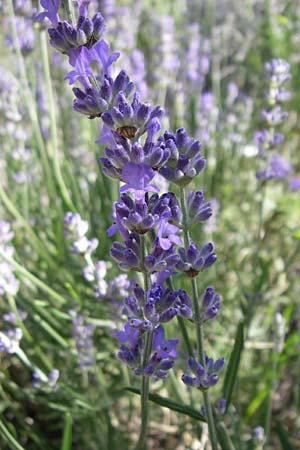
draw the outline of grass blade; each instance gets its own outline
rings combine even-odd
[[[194,419],[199,421],[206,422],[205,418],[196,410],[185,404],[180,404],[169,399],[164,397],[162,397],[157,394],[149,393],[149,400],[161,406],[177,412],[188,416]],[[126,390],[136,394],[140,395],[140,389],[132,387],[127,387]]]
[[[240,360],[244,345],[244,325],[242,321],[238,324],[237,331],[234,346],[232,350],[229,362],[225,376],[224,380],[223,389],[223,396],[226,400],[227,409],[230,404],[233,391],[236,380],[239,367]]]
[[[2,421],[0,418],[0,434],[2,437],[9,445],[12,450],[25,450],[16,440],[9,430]]]
[[[282,447],[283,450],[295,450],[289,439],[287,430],[284,427],[281,421],[277,420],[276,421],[276,431],[280,440]]]
[[[71,450],[72,446],[72,417],[70,413],[68,411],[65,415],[65,423],[63,437],[61,448],[61,450]]]

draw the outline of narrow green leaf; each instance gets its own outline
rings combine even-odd
[[[162,397],[157,394],[150,393],[149,396],[149,400],[163,407],[165,407],[174,411],[178,412],[178,413],[186,415],[196,420],[203,421],[201,422],[206,422],[205,418],[196,410],[187,405],[183,404],[180,404],[169,399],[164,397]],[[140,395],[140,390],[137,388],[132,387],[128,387],[125,389],[136,394]]]
[[[295,450],[289,439],[287,430],[284,427],[281,421],[277,420],[276,421],[276,431],[280,440],[282,447],[283,450]]]
[[[224,380],[223,389],[223,397],[226,399],[227,409],[230,404],[233,391],[236,380],[239,367],[240,360],[244,345],[244,324],[241,320],[238,325],[237,330],[234,346],[232,350],[230,358],[226,372]]]
[[[9,444],[11,449],[14,450],[25,450],[16,440],[9,430],[1,420],[0,418],[0,433],[3,439]]]
[[[217,419],[216,422],[217,438],[222,450],[235,450],[235,448],[232,442],[225,426],[223,422]]]
[[[61,448],[61,450],[71,450],[72,446],[72,417],[70,413],[68,411],[65,415],[65,423],[63,437]]]

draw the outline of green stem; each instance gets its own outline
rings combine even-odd
[[[0,247],[0,255],[3,259],[7,261],[13,266],[17,273],[21,274],[27,279],[31,281],[35,286],[43,291],[49,295],[49,298],[55,299],[55,306],[59,305],[60,306],[64,305],[66,302],[65,298],[50,287],[38,278],[36,277],[24,267],[18,263],[13,259],[5,254],[5,253]]]
[[[192,278],[191,281],[192,295],[192,299],[194,316],[194,320],[196,328],[197,346],[197,351],[200,364],[205,368],[205,358],[203,342],[202,327],[201,318],[201,314],[199,306],[199,299],[197,283],[195,278]],[[204,401],[209,432],[212,450],[218,450],[217,438],[213,414],[209,395],[208,391],[203,392]],[[190,238],[187,223],[186,195],[184,188],[180,188],[180,196],[181,206],[183,218],[182,222],[183,226],[184,245],[187,252],[190,244]]]
[[[277,355],[273,349],[271,355],[272,372],[270,382],[270,389],[268,398],[267,403],[266,417],[265,424],[265,441],[264,446],[266,449],[269,439],[270,432],[271,426],[272,412],[273,396],[277,370],[277,362],[278,358]]]
[[[57,181],[62,197],[68,209],[72,211],[76,211],[75,207],[73,204],[63,178],[59,161],[58,148],[58,137],[57,128],[56,113],[55,104],[50,71],[48,51],[47,42],[45,33],[41,33],[41,42],[42,58],[44,70],[45,78],[49,100],[50,111],[51,127],[51,138],[53,149],[53,154],[50,155],[52,160],[55,177]]]
[[[29,238],[30,236],[30,241],[34,246],[37,252],[40,256],[46,260],[49,265],[54,266],[55,262],[44,246],[42,242],[34,232],[32,228],[21,214],[15,207],[13,203],[8,196],[0,183],[0,199],[3,203],[6,208],[9,212],[21,225],[26,231]]]
[[[144,375],[142,376],[141,395],[141,426],[139,438],[135,448],[135,450],[143,450],[146,446],[147,431],[148,427],[149,409],[149,404],[148,400],[149,394],[149,377]],[[143,369],[145,368],[149,360],[151,354],[153,338],[153,330],[151,330],[146,333],[145,340],[145,345],[144,349],[142,365]],[[146,242],[145,235],[141,235],[141,264],[144,268],[144,262],[146,254]],[[149,276],[145,270],[143,273],[144,279],[144,283],[145,299],[150,286],[150,281]]]

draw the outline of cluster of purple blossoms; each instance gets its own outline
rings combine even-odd
[[[131,327],[129,323],[126,323],[123,331],[118,331],[116,335],[120,343],[120,348],[118,352],[118,358],[130,367],[131,367],[136,375],[144,375],[153,379],[164,379],[168,376],[168,372],[174,365],[177,354],[176,350],[179,340],[177,339],[165,339],[165,335],[163,327],[160,325],[155,328],[149,358],[146,364],[142,364],[142,358],[144,347],[141,331],[138,329]]]
[[[190,357],[188,363],[191,370],[194,376],[187,374],[182,374],[182,380],[186,385],[196,387],[201,390],[205,390],[212,386],[216,385],[219,378],[218,373],[223,367],[224,363],[224,359],[220,358],[215,361],[211,358],[210,359],[206,354],[205,359],[205,367],[196,361],[194,358]]]
[[[109,52],[109,46],[103,39],[85,42],[78,41],[80,26],[74,32],[74,43],[61,48],[68,56],[73,69],[66,77],[72,85],[78,81],[82,87],[73,89],[75,96],[74,109],[92,118],[100,118],[104,125],[98,142],[106,145],[105,154],[100,160],[105,176],[121,180],[120,199],[114,203],[114,224],[107,230],[109,237],[118,233],[120,239],[112,244],[110,254],[122,271],[140,273],[145,282],[143,287],[134,280],[123,302],[123,311],[127,318],[123,331],[117,331],[116,336],[120,344],[118,358],[131,368],[135,374],[154,379],[165,379],[175,362],[179,339],[165,339],[165,325],[178,315],[193,322],[196,326],[216,317],[220,308],[220,298],[211,286],[207,287],[202,298],[200,319],[193,302],[199,301],[193,294],[193,301],[185,290],[168,287],[168,278],[180,272],[191,278],[194,284],[197,274],[214,264],[217,259],[212,242],[208,242],[200,248],[193,242],[189,235],[190,228],[209,219],[212,214],[211,205],[206,202],[202,191],[190,191],[186,203],[185,198],[187,187],[205,167],[206,161],[202,154],[200,141],[189,136],[183,127],[174,132],[169,130],[158,136],[161,126],[162,108],[142,101],[124,69],[113,79],[112,66],[120,54]],[[71,250],[82,255],[89,261],[91,251],[94,247],[86,237],[88,227],[78,214],[67,213],[64,224],[66,234],[71,240]],[[217,373],[223,364],[223,358],[214,362],[201,351],[199,355],[200,363],[190,361],[191,368],[197,372],[193,383],[184,382],[206,389],[218,382]],[[58,1],[42,0],[42,5],[48,10],[44,15],[51,18],[55,32],[50,33],[52,45],[57,46],[58,32],[65,29],[64,42],[68,41],[66,34],[67,26],[60,23],[58,15]],[[181,191],[180,202],[172,191],[159,195],[160,190],[154,179],[156,172]],[[84,271],[86,279],[93,283],[98,275],[90,263]],[[79,2],[79,15],[86,17],[87,2]],[[106,270],[100,262],[98,267],[101,277]],[[87,334],[87,341],[91,343],[91,335],[82,330],[83,335]]]
[[[259,151],[260,156],[264,159],[269,158],[268,165],[256,174],[258,180],[284,179],[291,173],[291,165],[277,152],[274,150],[268,158],[267,153],[268,150],[273,150],[282,144],[284,140],[284,135],[276,131],[276,127],[281,124],[289,115],[283,110],[280,104],[290,99],[290,93],[285,89],[284,85],[290,78],[290,65],[285,61],[281,59],[275,59],[265,64],[265,77],[267,80],[268,88],[264,96],[267,104],[267,108],[261,111],[261,115],[268,128],[256,131],[254,135],[254,139]]]
[[[104,19],[100,13],[95,14],[91,19],[88,16],[88,9],[90,0],[77,0],[79,17],[78,18],[76,26],[74,26],[66,20],[61,20],[58,13],[60,4],[60,0],[41,0],[40,4],[44,7],[45,11],[39,14],[38,19],[43,20],[47,18],[51,22],[52,27],[48,29],[50,40],[50,44],[58,51],[68,55],[71,49],[78,49],[83,46],[90,48],[100,39],[105,27]]]

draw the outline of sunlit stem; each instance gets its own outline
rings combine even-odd
[[[140,434],[135,450],[142,450],[146,448],[147,431],[148,427],[149,411],[149,404],[148,400],[149,394],[149,377],[144,375],[142,376],[141,395],[141,425]],[[145,340],[145,344],[143,356],[142,364],[143,370],[148,363],[151,354],[153,338],[153,330],[151,330],[146,333]],[[144,262],[146,254],[146,242],[145,237],[143,234],[141,237],[141,264],[144,268]],[[144,270],[144,283],[145,297],[150,287],[150,278],[148,274]]]
[[[193,310],[194,320],[196,328],[197,346],[197,351],[200,364],[205,368],[205,358],[203,342],[202,326],[201,315],[199,304],[199,300],[198,289],[197,285],[196,278],[191,279],[192,296]],[[212,408],[210,400],[208,391],[203,391],[203,395],[206,414],[212,450],[218,450],[217,438],[213,415]],[[184,246],[186,251],[188,250],[190,243],[190,238],[187,223],[186,193],[184,188],[180,188],[180,196],[181,206],[183,218],[182,222],[183,228]]]

